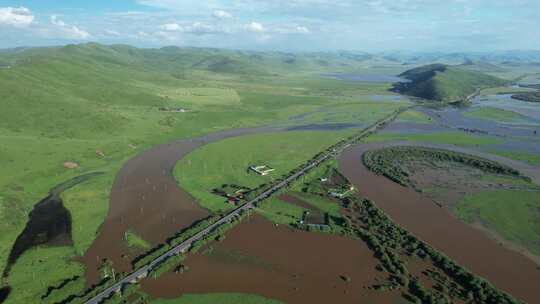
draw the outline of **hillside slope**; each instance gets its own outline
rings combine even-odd
[[[400,93],[425,99],[449,102],[458,101],[463,99],[472,94],[478,89],[503,85],[505,81],[501,79],[485,74],[479,72],[468,70],[458,66],[450,66],[442,64],[433,64],[412,69],[398,75],[410,81],[395,84],[394,89]]]

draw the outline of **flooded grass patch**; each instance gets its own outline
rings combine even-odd
[[[465,112],[464,116],[472,118],[477,118],[482,119],[489,120],[502,123],[514,123],[527,122],[527,117],[515,112],[508,110],[500,109],[492,107],[479,107]]]
[[[429,165],[433,168],[442,168],[450,166],[454,163],[474,168],[487,173],[502,175],[506,175],[518,178],[529,179],[520,175],[520,172],[508,166],[492,161],[474,156],[452,151],[419,147],[404,147],[393,147],[370,151],[363,154],[362,158],[365,165],[372,171],[378,174],[381,174],[394,181],[404,186],[414,187],[411,178],[416,172],[419,167]]]
[[[71,232],[71,214],[64,206],[63,202],[60,196],[62,192],[79,184],[101,173],[90,173],[84,175],[78,176],[58,185],[51,189],[49,195],[36,204],[33,209],[29,214],[29,219],[24,230],[17,238],[12,248],[8,258],[8,262],[3,272],[3,277],[9,276],[10,270],[20,256],[27,250],[33,247],[42,245],[57,246],[72,245]]]
[[[133,248],[135,248],[145,250],[150,249],[151,245],[145,240],[139,236],[133,231],[132,230],[128,230],[125,234],[125,240],[127,243],[128,247]]]
[[[433,120],[427,115],[421,112],[412,110],[408,110],[399,115],[398,119],[395,121],[399,122],[418,123],[428,124],[433,122]]]
[[[216,303],[225,304],[235,304],[239,303],[248,304],[279,304],[283,302],[275,300],[270,299],[255,295],[246,294],[228,293],[213,293],[211,294],[186,294],[179,298],[175,299],[157,299],[151,300],[151,304],[212,304]]]

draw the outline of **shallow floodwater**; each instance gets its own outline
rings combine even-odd
[[[408,80],[397,76],[392,75],[378,74],[368,74],[346,73],[330,73],[328,74],[323,74],[322,77],[334,78],[339,80],[348,81],[359,82],[382,83],[408,82]]]
[[[476,135],[485,135],[497,137],[502,143],[482,147],[494,150],[535,154],[540,154],[540,125],[536,124],[508,124],[487,120],[465,117],[464,112],[470,110],[471,107],[448,107],[439,109],[427,108],[421,108],[418,110],[431,117],[434,123],[425,125],[420,127],[417,123],[412,128],[395,126],[398,122],[391,123],[383,132],[397,132],[405,134],[424,133],[429,133],[439,131],[448,131],[453,130],[464,131]],[[481,106],[473,104],[472,108]],[[536,106],[540,109],[540,104]]]
[[[86,252],[83,258],[86,269],[86,277],[88,286],[100,280],[97,269],[104,258],[111,260],[117,272],[131,272],[131,260],[141,253],[129,249],[124,239],[124,235],[129,229],[153,245],[161,244],[178,232],[190,226],[195,222],[211,215],[208,211],[204,209],[185,191],[178,186],[172,172],[177,161],[196,149],[206,144],[230,137],[262,132],[276,131],[280,129],[268,127],[249,129],[240,129],[215,133],[193,139],[183,140],[157,146],[136,156],[128,161],[119,172],[111,190],[109,211],[96,239]]]
[[[540,104],[536,102],[530,102],[513,99],[510,97],[514,94],[502,94],[498,95],[478,96],[473,100],[473,107],[488,106],[506,110],[512,111],[531,118],[534,122],[540,123]]]
[[[369,99],[375,101],[392,101],[399,102],[404,101],[407,99],[403,97],[405,96],[399,95],[369,95]]]
[[[426,108],[418,109],[422,112],[428,115],[439,125],[452,129],[471,130],[483,132],[485,134],[494,136],[507,137],[511,136],[520,137],[536,137],[534,131],[539,128],[538,126],[530,125],[505,124],[487,120],[467,117],[463,115],[465,111],[470,110],[470,107],[457,107],[450,106],[438,109]],[[537,137],[540,141],[540,136]]]
[[[347,123],[329,123],[325,124],[312,124],[297,126],[290,127],[285,130],[287,131],[336,131],[354,128],[360,128],[364,125],[361,124]]]
[[[143,252],[128,248],[124,238],[126,231],[131,230],[154,246],[164,243],[167,239],[201,219],[208,217],[210,213],[199,205],[192,196],[179,187],[172,173],[175,164],[187,154],[204,145],[230,137],[266,132],[272,132],[298,130],[312,130],[311,126],[305,127],[300,126],[295,129],[279,127],[266,127],[247,129],[241,129],[219,132],[196,138],[178,141],[157,146],[136,156],[128,161],[119,172],[116,178],[111,191],[109,211],[96,239],[84,255],[83,260],[86,267],[85,275],[88,285],[98,282],[99,278],[98,268],[103,259],[111,260],[117,272],[131,272],[131,261]],[[335,130],[331,127],[324,126],[323,130]]]
[[[228,233],[224,241],[212,244],[212,250],[201,249],[199,254],[189,256],[185,262],[189,270],[183,274],[167,273],[157,279],[148,279],[141,282],[142,290],[155,297],[164,298],[174,298],[187,293],[207,293],[230,292],[256,294],[288,303],[394,303],[401,297],[399,293],[377,292],[364,288],[374,284],[377,277],[384,278],[383,274],[374,269],[378,262],[363,242],[339,236],[301,231],[284,226],[276,226],[259,215],[255,215],[240,224]],[[346,282],[339,276],[348,276],[351,282]]]
[[[29,214],[29,219],[23,231],[18,236],[10,252],[6,266],[3,272],[3,278],[8,276],[12,265],[16,263],[17,259],[27,250],[33,247],[41,245],[57,246],[68,245],[72,245],[71,232],[71,214],[64,206],[60,194],[64,191],[101,173],[99,172],[94,172],[75,177],[52,188],[47,196],[36,204],[33,209]]]
[[[361,196],[371,199],[398,224],[447,255],[466,268],[487,279],[496,286],[529,303],[539,303],[538,282],[540,282],[540,271],[535,263],[521,254],[506,248],[480,231],[460,221],[445,209],[437,206],[434,202],[411,189],[399,185],[382,176],[377,175],[368,170],[362,163],[361,156],[367,150],[388,146],[388,143],[357,145],[345,150],[338,161],[342,172],[358,189]]]
[[[0,288],[0,303],[3,303],[7,298],[11,291],[11,288],[9,287],[4,287]]]

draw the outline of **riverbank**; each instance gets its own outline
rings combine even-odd
[[[393,182],[368,170],[361,162],[361,155],[368,150],[383,147],[385,144],[365,144],[354,146],[346,150],[339,159],[342,172],[358,189],[360,195],[375,201],[378,206],[399,225],[406,229],[473,272],[487,279],[496,286],[519,298],[531,303],[539,301],[536,284],[540,279],[540,271],[535,263],[521,254],[504,247],[480,231],[463,223],[448,212],[417,192]],[[523,277],[531,278],[524,282]],[[486,259],[487,254],[490,258]]]

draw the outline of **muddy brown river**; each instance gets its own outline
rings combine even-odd
[[[141,253],[127,247],[124,237],[129,228],[154,246],[162,243],[179,231],[190,226],[195,222],[210,215],[208,211],[204,209],[185,191],[179,188],[172,172],[177,161],[196,149],[206,144],[231,137],[264,132],[279,131],[283,129],[269,127],[248,129],[240,129],[215,133],[193,139],[183,140],[157,146],[136,156],[128,161],[119,172],[113,184],[110,196],[110,206],[105,220],[100,229],[98,236],[82,258],[86,267],[86,279],[88,286],[99,281],[98,267],[102,260],[106,258],[112,262],[116,272],[131,272],[131,260]]]
[[[518,252],[508,249],[479,230],[462,222],[445,209],[439,207],[430,199],[411,189],[404,187],[370,171],[364,166],[361,160],[361,155],[366,151],[373,149],[402,144],[402,143],[378,143],[356,145],[344,151],[339,160],[340,170],[358,188],[359,194],[372,200],[398,224],[453,259],[458,263],[475,273],[487,279],[497,287],[529,303],[540,303],[540,294],[538,290],[540,282],[540,270],[534,262]],[[486,156],[481,153],[444,145],[421,145],[436,148],[447,148],[481,156]],[[532,174],[535,168],[522,164],[517,169],[528,175]],[[490,157],[510,165],[516,165],[516,162],[496,157]],[[538,175],[533,174],[531,177],[538,183]]]
[[[224,241],[213,243],[211,250],[203,249],[198,254],[188,256],[185,264],[190,269],[182,274],[169,272],[156,279],[147,279],[142,281],[142,290],[153,296],[163,298],[175,298],[187,293],[208,293],[231,292],[257,294],[289,303],[400,303],[401,295],[397,292],[378,292],[365,287],[375,284],[378,278],[383,279],[385,275],[374,269],[378,262],[371,251],[364,242],[340,236],[307,232],[293,229],[282,225],[276,226],[258,214],[241,223],[228,233]],[[342,275],[350,278],[349,282],[343,280]]]
[[[356,283],[352,285],[361,289],[377,274],[372,272],[376,262],[358,241],[348,241],[277,229],[260,219],[239,226],[228,235],[225,242],[216,246],[222,253],[215,255],[196,255],[185,262],[194,269],[180,278],[172,274],[163,275],[163,279],[146,281],[142,287],[153,296],[174,297],[186,293],[230,291],[256,293],[287,301],[302,303],[305,299],[320,300],[326,294],[341,298],[344,303],[363,297],[373,301],[372,294],[360,294],[340,284],[338,272],[347,272],[354,275]],[[161,244],[170,236],[209,215],[208,211],[200,207],[192,197],[178,186],[172,174],[172,170],[177,162],[187,154],[206,144],[231,137],[263,132],[284,131],[278,128],[259,128],[221,132],[189,140],[183,140],[155,147],[128,161],[118,174],[111,191],[110,208],[98,236],[83,258],[86,268],[87,284],[99,281],[98,265],[103,258],[110,259],[117,271],[131,271],[130,261],[140,253],[128,248],[123,237],[129,228],[153,245]],[[344,174],[360,189],[361,194],[372,199],[398,223],[466,267],[491,281],[497,286],[520,298],[533,303],[540,301],[540,297],[535,293],[536,283],[540,281],[540,273],[535,264],[520,254],[503,247],[479,231],[461,222],[448,213],[414,191],[402,187],[380,176],[374,175],[361,164],[360,154],[371,145],[348,149],[341,157],[340,164]],[[247,265],[235,265],[225,258],[232,252],[251,257]],[[526,168],[517,168],[538,181],[540,176],[531,176],[535,171],[525,172]],[[295,272],[304,274],[304,280],[298,280]],[[325,273],[329,278],[322,277],[316,273]],[[297,292],[306,289],[314,292]],[[277,244],[270,249],[268,244]],[[387,300],[379,298],[378,302]],[[329,261],[340,261],[336,264]]]

